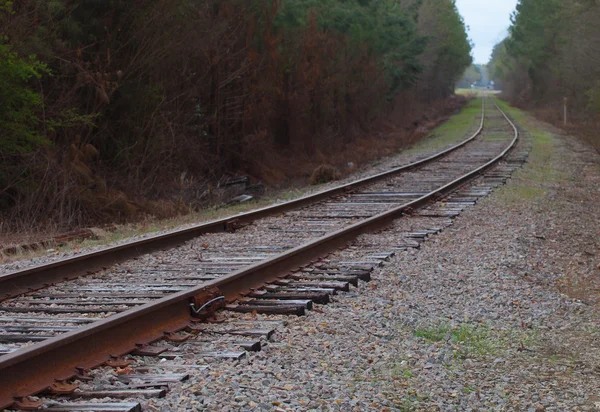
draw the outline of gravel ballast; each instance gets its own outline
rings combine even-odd
[[[193,372],[190,381],[173,386],[165,399],[145,401],[146,410],[443,410],[598,410],[600,406],[600,323],[598,315],[600,274],[598,251],[600,232],[600,158],[590,147],[514,111],[520,125],[527,129],[534,142],[530,162],[505,186],[462,214],[453,226],[423,244],[420,250],[403,251],[374,273],[372,281],[336,298],[335,302],[298,318],[285,318],[288,324],[280,328],[273,344],[239,362],[214,362],[208,370]]]
[[[372,273],[372,281],[335,296],[330,305],[318,305],[304,317],[223,313],[219,315],[226,323],[209,326],[214,330],[247,321],[254,325],[277,325],[271,342],[262,337],[263,351],[247,353],[242,361],[226,361],[202,357],[196,346],[183,347],[184,356],[171,360],[150,356],[138,365],[158,373],[178,372],[189,373],[191,379],[170,385],[165,399],[130,399],[141,402],[145,411],[207,410],[212,411],[294,410],[384,411],[401,410],[505,410],[528,411],[559,410],[600,410],[600,262],[598,258],[600,242],[600,156],[588,146],[517,111],[510,111],[522,128],[522,137],[534,143],[529,162],[506,184],[463,213],[439,235],[432,236],[417,249],[401,251]],[[368,249],[383,252],[397,244],[407,232],[440,225],[433,219],[415,216],[401,219],[382,233],[364,235],[350,248],[335,253],[326,259],[361,260]],[[95,381],[83,384],[83,389],[96,389],[99,381],[109,389],[125,371],[106,367],[93,370]],[[178,259],[177,251],[164,251],[173,261]],[[174,343],[170,350],[180,350]]]

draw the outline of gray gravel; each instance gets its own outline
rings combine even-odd
[[[422,245],[422,249],[402,252],[374,274],[374,280],[299,319],[292,319],[280,329],[275,342],[240,363],[220,362],[209,365],[211,370],[194,373],[190,382],[175,385],[165,399],[146,401],[146,410],[356,410],[533,410],[600,410],[600,323],[598,319],[600,204],[600,156],[590,154],[591,149],[576,141],[558,138],[548,145],[534,144],[532,160],[510,183],[462,214],[452,227]],[[362,241],[373,244],[377,237],[364,236]]]

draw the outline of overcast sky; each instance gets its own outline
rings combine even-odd
[[[474,44],[473,54],[475,63],[485,64],[488,63],[494,45],[504,38],[510,25],[510,16],[517,4],[517,0],[457,0],[456,4],[465,21],[466,25],[470,28],[469,35]]]

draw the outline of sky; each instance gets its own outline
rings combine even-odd
[[[494,45],[503,39],[507,34],[507,30],[510,25],[510,15],[515,9],[518,0],[457,0],[456,3],[459,10],[469,28],[469,36],[474,44],[473,55],[475,64],[484,64],[488,63]]]

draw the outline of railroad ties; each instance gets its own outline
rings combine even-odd
[[[125,357],[115,357],[98,369],[82,372],[80,378],[47,391],[39,402],[53,411],[140,411],[140,403],[127,401],[133,399],[163,398],[171,385],[186,381],[191,371],[208,373],[217,366],[219,361],[238,361],[282,338],[278,333],[286,324],[285,315],[301,316],[321,305],[333,303],[337,295],[352,292],[362,283],[377,275],[377,269],[396,254],[409,249],[418,249],[423,242],[451,225],[454,218],[508,180],[512,173],[525,162],[530,148],[526,145],[478,179],[423,209],[419,209],[379,233],[364,236],[349,246],[290,273],[279,280],[251,292],[235,303],[227,305],[219,323],[191,323],[186,329],[166,338],[141,347]],[[292,245],[250,246],[242,249],[252,254],[244,256],[241,249],[234,246],[219,249],[237,257],[228,260],[219,258],[220,254],[206,254],[201,262],[186,265],[182,262],[175,267],[169,262],[158,260],[151,270],[143,265],[129,264],[120,269],[132,276],[142,270],[148,274],[157,272],[166,273],[165,280],[177,280],[180,286],[148,282],[143,290],[132,290],[123,283],[111,286],[109,292],[99,285],[55,295],[48,291],[31,293],[28,301],[45,298],[55,301],[34,313],[5,311],[0,320],[0,339],[4,344],[20,342],[30,338],[30,342],[92,322],[94,318],[84,311],[86,306],[73,304],[84,291],[95,290],[93,302],[108,301],[115,312],[137,303],[141,292],[145,299],[153,299],[176,288],[184,288],[185,282],[203,280],[234,270],[239,266],[250,264],[287,249]],[[360,192],[349,201],[388,201],[390,197],[415,198],[420,192]],[[62,304],[75,312],[56,311]],[[98,403],[96,399],[112,399]],[[29,402],[25,399],[23,405],[26,409]],[[3,347],[4,354],[12,348]],[[106,375],[113,377],[107,382]]]
[[[469,143],[470,147],[453,152],[435,162],[345,194],[276,216],[268,217],[230,233],[208,234],[192,240],[177,248],[142,256],[95,274],[60,283],[0,302],[0,358],[32,345],[93,324],[97,321],[139,307],[278,256],[308,242],[418,199],[495,157],[507,144],[510,135],[508,126],[501,123],[500,114],[488,112],[486,116],[491,125],[490,133]],[[190,371],[209,371],[214,362],[239,360],[271,343],[285,324],[285,316],[301,316],[321,305],[333,303],[338,295],[350,292],[377,274],[377,269],[396,254],[409,249],[418,249],[427,239],[448,227],[458,215],[505,182],[526,160],[530,148],[527,142],[520,142],[517,148],[504,160],[470,183],[423,207],[412,210],[376,235],[362,236],[346,247],[290,272],[263,286],[246,292],[242,298],[225,305],[219,317],[222,323],[192,322],[185,328],[143,345],[124,357],[116,355],[100,368],[80,371],[75,379],[57,383],[46,390],[41,401],[25,398],[17,400],[16,407],[33,410],[41,404],[55,411],[93,410],[138,411],[141,405],[126,400],[163,397],[169,386],[188,379]],[[108,398],[115,401],[97,404],[94,399]]]

